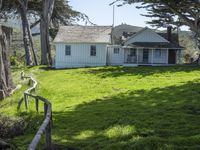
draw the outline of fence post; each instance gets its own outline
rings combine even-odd
[[[53,127],[53,120],[52,117],[53,119],[52,111],[52,107],[51,109],[51,127]]]
[[[32,83],[32,81],[30,77],[28,84],[29,85],[33,84]]]
[[[24,72],[21,72],[21,80],[25,79],[24,78]]]
[[[26,111],[28,108],[28,97],[25,92],[24,95],[25,105]]]
[[[33,92],[36,92],[36,86],[33,90]],[[33,83],[34,85],[34,82]]]
[[[38,98],[35,99],[36,109],[37,113],[39,113],[39,102]]]
[[[45,117],[46,117],[48,106],[45,102],[44,104],[44,113]]]

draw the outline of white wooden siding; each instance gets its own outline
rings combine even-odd
[[[106,45],[108,44],[80,44],[64,43],[66,44],[61,43],[57,43],[56,46],[56,56],[55,67],[58,68],[73,68],[78,67],[97,66],[105,66],[106,64],[106,52],[107,50]],[[96,45],[96,56],[90,56],[90,46],[92,45]],[[71,45],[71,54],[70,56],[66,56],[65,53],[65,45]]]
[[[157,43],[162,42],[170,42],[168,41],[159,35],[155,32],[150,29],[145,29],[147,30],[144,30],[136,35],[132,37],[125,42],[125,45],[127,45],[131,44],[135,42],[159,42]]]
[[[108,46],[107,51],[108,49],[107,54],[107,61],[108,65],[114,65],[112,66],[119,65],[123,65],[124,61],[124,49],[121,48],[121,46]],[[114,48],[119,48],[119,53],[117,54],[114,53]]]

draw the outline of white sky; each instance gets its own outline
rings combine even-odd
[[[113,7],[108,5],[114,1],[115,0],[70,0],[69,3],[72,7],[74,9],[81,12],[87,14],[85,15],[89,16],[91,22],[98,25],[112,25],[113,19]],[[142,14],[147,14],[147,11],[144,9],[138,9],[134,6],[136,6],[135,4],[133,5],[127,5],[120,7],[115,7],[115,26],[124,23],[129,24],[131,25],[144,27],[146,26],[151,27],[145,23],[147,21],[152,19],[139,15]],[[80,24],[83,24],[81,21]],[[187,28],[182,28],[185,29]]]

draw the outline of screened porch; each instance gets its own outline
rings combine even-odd
[[[167,49],[163,49],[141,48],[125,48],[124,51],[124,63],[127,64],[168,64],[169,62],[169,50]],[[176,50],[173,50],[174,53],[172,55],[170,52],[170,58],[171,56],[173,60],[172,64],[175,64],[176,62]]]

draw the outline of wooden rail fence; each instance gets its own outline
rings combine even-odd
[[[28,150],[34,150],[36,149],[38,144],[41,139],[42,134],[45,133],[45,140],[46,142],[45,149],[51,150],[52,148],[51,132],[52,120],[52,112],[51,103],[46,99],[40,96],[38,96],[31,94],[32,92],[36,90],[37,85],[37,81],[33,78],[30,76],[25,76],[24,72],[21,72],[21,79],[29,79],[29,84],[33,86],[31,87],[24,92],[24,98],[26,111],[28,109],[29,99],[29,97],[31,97],[35,99],[35,103],[37,114],[39,111],[39,101],[41,101],[44,103],[44,107],[45,119],[44,119],[42,124],[37,132],[28,148]]]

